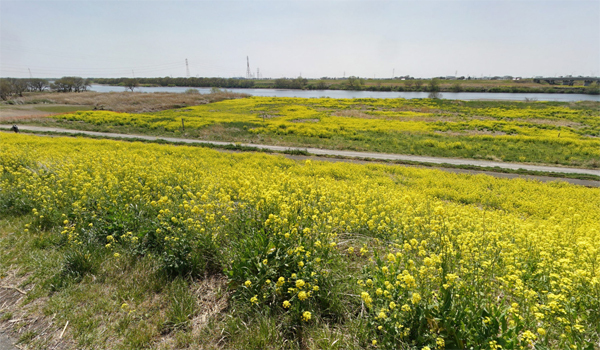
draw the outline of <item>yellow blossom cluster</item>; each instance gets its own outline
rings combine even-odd
[[[309,144],[332,138],[345,140],[344,146],[374,151],[421,154],[475,158],[490,156],[506,160],[570,164],[584,164],[600,157],[600,141],[596,138],[600,132],[599,112],[593,109],[542,102],[525,106],[517,102],[507,102],[500,106],[480,106],[475,102],[416,99],[342,99],[320,98],[305,99],[295,98],[252,97],[153,113],[130,114],[105,111],[84,111],[61,115],[55,118],[85,122],[97,125],[128,125],[148,130],[178,131],[183,117],[187,130],[200,130],[216,125],[244,125],[248,133],[285,136],[289,142],[312,139]]]
[[[223,255],[217,268],[224,269],[241,299],[254,307],[271,307],[296,315],[298,322],[319,318],[323,298],[327,298],[335,281],[330,260],[344,264],[355,276],[347,295],[354,295],[372,329],[376,344],[389,347],[404,343],[414,347],[447,348],[529,347],[547,343],[550,348],[582,347],[600,335],[600,190],[561,183],[542,183],[520,179],[511,180],[394,166],[317,162],[298,162],[276,155],[223,153],[199,148],[67,138],[50,138],[0,133],[0,209],[6,212],[29,213],[33,218],[28,231],[51,230],[71,244],[69,249],[94,242],[121,255],[152,249],[166,270],[185,267],[187,272],[214,270],[212,263]],[[349,249],[348,241],[358,241],[359,253]]]

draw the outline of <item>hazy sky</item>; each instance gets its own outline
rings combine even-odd
[[[74,75],[86,77],[157,76],[186,76],[185,58],[189,60],[190,76],[242,77],[246,75],[246,55],[254,75],[259,67],[262,76],[275,78],[304,76],[308,78],[354,76],[379,78],[406,75],[421,77],[460,75],[480,76],[509,75],[517,76],[600,75],[600,0],[589,1],[513,0],[378,1],[374,0],[354,1],[331,0],[275,1],[208,1],[22,1],[0,0],[0,76],[29,77],[29,68],[33,77],[55,77]]]

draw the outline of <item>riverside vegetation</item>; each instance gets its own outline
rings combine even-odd
[[[57,121],[50,124],[81,129],[192,137],[213,140],[273,144],[434,156],[485,159],[502,161],[542,163],[595,168],[600,166],[600,119],[599,104],[594,102],[561,103],[555,102],[521,102],[459,101],[424,99],[342,99],[320,98],[316,99],[251,97],[151,113],[118,113],[107,111],[84,111],[52,117]]]
[[[70,320],[66,335],[74,348],[118,348],[319,349],[596,349],[600,332],[600,190],[564,184],[454,174],[433,170],[387,166],[295,161],[265,154],[231,154],[190,147],[67,138],[49,138],[1,133],[0,142],[1,277],[14,270],[22,277],[19,287],[29,291],[21,307],[40,317],[51,317],[60,327]],[[34,347],[46,347],[43,336],[27,332],[20,341]],[[244,103],[270,106],[267,100],[247,99]],[[18,317],[3,310],[2,321]],[[545,109],[551,118],[556,108]],[[583,113],[575,108],[569,115]]]

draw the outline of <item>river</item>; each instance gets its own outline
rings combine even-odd
[[[324,97],[337,98],[403,98],[408,99],[423,98],[427,98],[430,93],[424,92],[404,92],[370,91],[330,90],[297,90],[275,89],[235,89],[226,89],[238,93],[244,93],[256,96],[281,97],[291,97],[314,98]],[[573,94],[528,93],[482,93],[462,92],[458,93],[450,92],[444,92],[440,94],[442,99],[461,100],[510,100],[523,101],[527,99],[541,101],[559,101],[563,102],[580,101],[600,101],[600,95]],[[138,87],[134,91],[143,92],[167,92],[182,93],[189,89],[189,87]],[[125,91],[125,87],[119,86],[101,85],[93,84],[90,90],[98,92],[120,92]],[[194,88],[204,94],[210,92],[212,88]]]

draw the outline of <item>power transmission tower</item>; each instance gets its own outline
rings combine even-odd
[[[252,74],[250,68],[249,62],[249,58],[247,55],[247,68],[246,79],[250,79],[252,78]]]
[[[188,60],[186,57],[185,61],[186,65],[186,76],[189,80],[190,76],[189,66],[188,64]]]
[[[32,74],[30,68],[28,68],[30,79],[34,78],[32,76]]]

